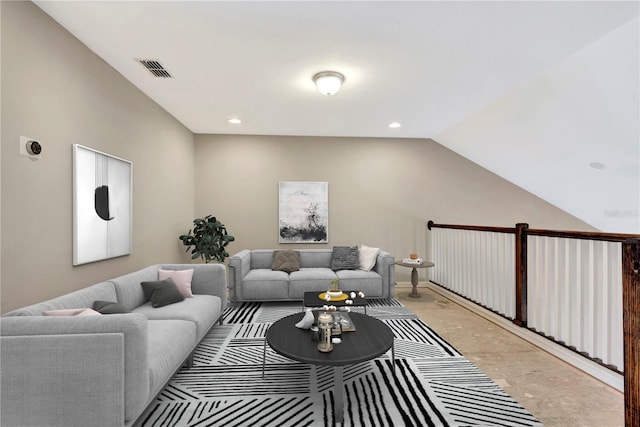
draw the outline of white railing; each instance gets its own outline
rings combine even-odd
[[[622,286],[622,243],[615,242],[529,235],[528,239],[527,288],[527,326],[546,335],[567,346],[622,371],[623,365]]]
[[[432,241],[432,258],[435,266],[430,273],[432,280],[445,288],[477,303],[510,319],[514,319],[515,313],[515,288],[514,284],[515,270],[515,250],[513,234],[494,232],[484,232],[469,230],[434,228],[431,233]]]
[[[611,369],[622,373],[624,368],[623,305],[622,296],[622,241],[636,236],[630,235],[540,230],[532,230],[525,224],[517,224],[515,228],[505,228],[435,224],[430,221],[430,251],[435,266],[430,273],[431,281],[508,319],[521,326],[526,327]]]

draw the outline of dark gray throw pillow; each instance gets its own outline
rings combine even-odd
[[[94,302],[92,308],[96,311],[102,314],[113,314],[130,313],[130,311],[123,305],[119,303],[108,301],[98,301],[100,300]]]
[[[153,307],[156,308],[183,301],[185,298],[179,291],[175,283],[171,278],[159,281],[154,281],[142,282],[141,285],[146,298],[150,301]]]
[[[299,271],[300,267],[300,254],[298,251],[284,250],[275,250],[273,253],[272,266],[272,270],[281,271],[285,272],[290,273],[294,271]]]
[[[357,246],[350,247],[346,246],[334,246],[333,249],[331,264],[331,268],[333,271],[344,270],[354,270],[359,268],[359,254]]]

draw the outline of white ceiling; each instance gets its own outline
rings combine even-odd
[[[476,122],[478,115],[491,114],[498,104],[544,79],[556,79],[559,68],[620,28],[632,25],[631,37],[637,36],[639,2],[585,1],[505,1],[319,2],[297,1],[272,2],[142,1],[73,2],[35,1],[37,5],[194,133],[225,133],[277,135],[432,138],[491,170],[498,170],[507,159],[492,160],[511,141],[482,137]],[[622,139],[610,138],[613,144],[622,143],[621,156],[637,155],[638,130],[637,119],[638,87],[637,40],[629,45],[632,51],[619,54],[631,58],[628,66],[637,73],[627,90],[629,99],[605,101],[617,109],[630,110],[631,122]],[[337,70],[347,77],[342,90],[331,98],[318,93],[310,79],[317,71]],[[640,232],[637,208],[615,202],[611,209],[624,209],[632,228],[615,226],[605,231]],[[175,78],[169,79],[154,78],[136,59],[158,59]],[[567,138],[561,134],[555,144],[569,144],[564,152],[579,149],[584,140]],[[545,189],[531,188],[526,174],[510,180],[545,198]],[[461,127],[469,134],[476,128],[481,145],[459,136]],[[523,94],[510,102],[545,102]],[[598,227],[603,208],[593,218],[577,215]],[[531,171],[549,167],[532,156]],[[231,125],[226,121],[234,116],[243,120],[241,125]],[[572,206],[562,206],[562,199],[551,202],[575,214]],[[387,127],[393,120],[403,124],[398,130]],[[607,164],[617,159],[590,158]],[[524,122],[522,132],[527,132],[531,124]],[[514,123],[501,123],[496,126],[513,127]],[[638,179],[636,157],[633,178]]]

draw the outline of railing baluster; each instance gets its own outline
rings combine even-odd
[[[574,240],[574,255],[572,259],[571,268],[570,284],[572,292],[572,307],[574,307],[571,325],[571,340],[566,343],[575,343],[575,345],[582,345],[581,338],[581,329],[580,325],[581,321],[583,308],[582,301],[582,292],[579,283],[581,283],[581,244],[582,240]]]

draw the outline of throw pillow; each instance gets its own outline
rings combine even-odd
[[[359,249],[359,269],[366,271],[370,271],[374,267],[376,263],[377,257],[381,249],[377,248],[369,247],[365,245],[361,245]]]
[[[354,270],[359,268],[359,262],[358,247],[356,246],[351,247],[343,246],[334,246],[332,255],[331,264],[331,268],[333,271],[344,270]]]
[[[158,275],[160,280],[164,280],[168,278],[172,279],[176,285],[179,291],[184,297],[189,298],[193,297],[191,286],[192,288],[192,279],[194,271],[193,269],[181,270],[164,270],[160,269]]]
[[[282,250],[274,250],[273,253],[272,266],[272,270],[281,271],[285,272],[290,273],[294,271],[299,271],[300,267],[300,254],[298,251]]]
[[[141,284],[143,291],[153,307],[157,308],[182,301],[186,298],[179,292],[179,291],[176,285],[170,277],[161,281],[154,281],[142,282]]]
[[[101,314],[110,314],[131,313],[124,305],[114,302],[108,301],[98,301],[93,302],[93,309]]]
[[[80,317],[85,316],[92,316],[101,315],[101,313],[89,308],[81,308],[77,309],[63,309],[43,311],[43,316],[76,316]]]

